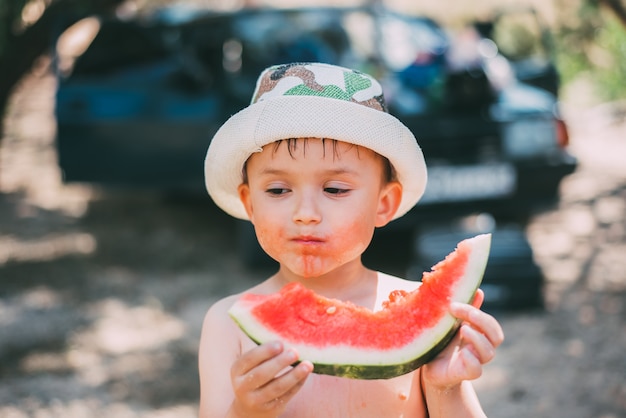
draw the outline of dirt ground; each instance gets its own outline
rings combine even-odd
[[[44,64],[24,82],[12,100],[0,149],[0,418],[43,417],[196,417],[198,390],[196,354],[202,318],[208,306],[220,296],[245,288],[265,274],[246,270],[239,264],[235,250],[234,221],[214,208],[208,199],[174,199],[147,193],[104,192],[85,185],[62,185],[55,159],[53,105],[55,82]],[[626,125],[617,105],[584,111],[572,108],[567,114],[572,130],[572,149],[581,159],[581,168],[564,182],[561,201],[553,210],[537,215],[527,230],[537,260],[546,277],[546,309],[498,314],[507,337],[497,356],[475,384],[489,417],[613,418],[626,417],[626,163]]]

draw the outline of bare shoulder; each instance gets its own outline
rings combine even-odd
[[[214,303],[209,309],[206,314],[205,320],[213,320],[228,317],[228,311],[240,296],[242,294],[235,294],[223,298]]]
[[[228,313],[228,311],[237,299],[239,295],[232,295],[219,300],[212,305],[205,314],[202,331],[202,334],[219,332],[223,331],[225,327],[230,327],[230,319]]]
[[[265,286],[266,286],[264,281],[263,283],[239,293],[228,296],[221,299],[214,303],[208,310],[205,316],[203,328],[224,325],[232,326],[233,322],[228,313],[229,310],[238,299],[245,293],[259,293],[263,292]]]
[[[228,344],[229,340],[233,344],[230,348],[236,348],[237,353],[241,353],[241,343],[246,340],[245,336],[228,313],[233,304],[245,293],[260,293],[267,292],[267,280],[243,292],[225,297],[214,303],[208,310],[205,316],[202,329],[201,340],[201,345],[204,345],[206,340],[216,341],[217,340],[221,341],[220,345]]]
[[[240,295],[232,295],[218,301],[210,307],[205,315],[200,340],[200,357],[202,358],[218,351],[222,352],[223,356],[227,351],[232,356],[238,355],[240,350],[239,338],[235,324],[228,314],[230,308]],[[215,344],[216,341],[220,341],[219,345]]]

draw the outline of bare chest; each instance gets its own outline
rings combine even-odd
[[[354,380],[313,374],[308,379],[304,386],[291,401],[285,413],[285,417],[311,418],[354,417],[362,418],[399,417],[425,417],[425,408],[419,386],[413,388],[413,381],[420,381],[411,374],[388,380]]]

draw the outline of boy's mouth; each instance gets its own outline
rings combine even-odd
[[[313,244],[320,243],[324,241],[323,239],[315,236],[305,235],[301,235],[303,236],[298,236],[291,239],[295,242],[302,244]]]

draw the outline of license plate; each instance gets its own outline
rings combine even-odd
[[[427,203],[456,202],[483,199],[491,199],[503,197],[510,195],[516,190],[516,170],[511,164],[491,164],[490,165],[472,166],[433,166],[428,168],[428,181],[426,191],[420,202]]]

